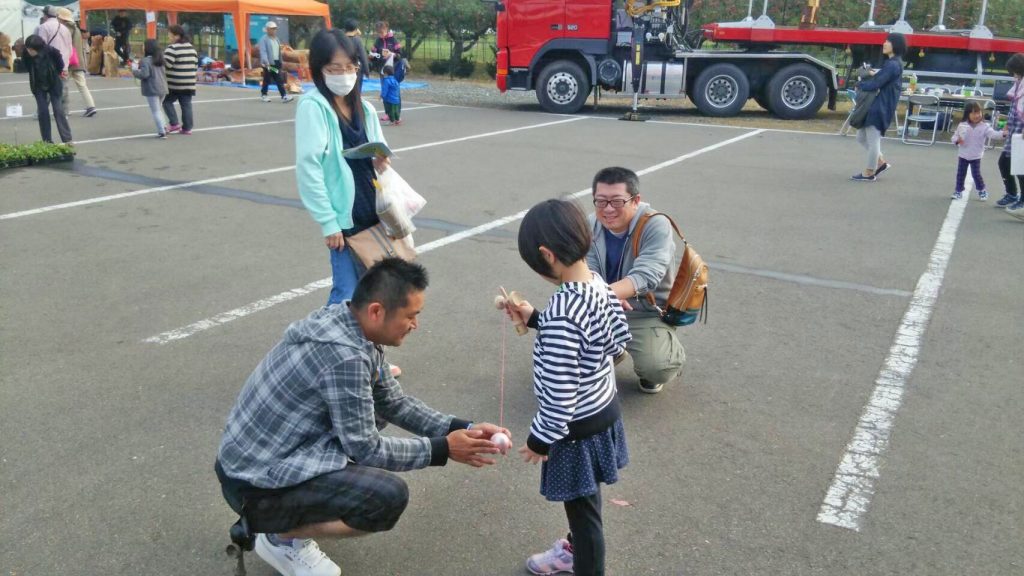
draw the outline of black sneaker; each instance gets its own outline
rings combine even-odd
[[[851,176],[851,180],[859,182],[875,182],[876,178],[874,175],[866,176],[862,174],[856,174]]]
[[[1019,199],[1017,195],[1004,194],[1003,198],[996,202],[996,207],[1005,207],[1016,203]]]
[[[882,173],[891,167],[889,163],[885,162],[875,170],[875,177],[879,176]]]
[[[639,381],[638,387],[641,392],[649,394],[656,394],[662,391],[663,387],[663,384],[655,384],[641,378]]]
[[[83,115],[83,117],[92,117],[96,115],[97,111],[95,107],[91,107],[86,109]]]

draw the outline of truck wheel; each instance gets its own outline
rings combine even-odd
[[[578,65],[570,61],[556,61],[549,64],[542,69],[537,81],[536,90],[538,100],[543,109],[547,112],[569,114],[578,112],[584,105],[590,93],[591,86],[587,76]]]
[[[695,85],[693,97],[694,103],[701,113],[710,116],[722,117],[735,115],[742,109],[749,97],[749,82],[745,74],[734,64],[720,63],[709,67],[698,76]]]
[[[827,89],[825,79],[821,72],[813,66],[803,63],[788,66],[778,71],[770,80],[767,87],[768,108],[777,116],[784,119],[805,119],[815,116],[825,101],[827,94]]]

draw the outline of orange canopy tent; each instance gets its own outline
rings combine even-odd
[[[166,12],[170,23],[177,23],[177,12],[232,13],[235,26],[236,40],[240,50],[239,59],[244,73],[249,47],[248,35],[250,15],[258,14],[320,16],[324,18],[326,28],[331,26],[330,14],[328,5],[314,0],[79,0],[80,21],[86,22],[87,11],[109,9],[118,10],[122,9],[141,10],[148,12]],[[147,20],[147,38],[156,38],[156,22]]]

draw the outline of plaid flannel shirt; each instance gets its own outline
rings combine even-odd
[[[283,340],[266,355],[247,381],[227,421],[218,457],[227,475],[261,488],[284,488],[345,467],[349,460],[367,466],[395,471],[423,468],[431,463],[434,447],[453,429],[469,423],[435,411],[417,399],[404,394],[398,382],[391,375],[382,350],[366,339],[347,303],[323,308],[288,327]],[[420,436],[413,438],[384,437],[378,432],[389,422]]]
[[[1003,155],[1009,156],[1011,153],[1012,134],[1024,133],[1024,118],[1018,112],[1018,101],[1014,99],[1014,95],[1021,89],[1018,82],[1013,85],[1008,94],[1010,98],[1010,108],[1007,119],[1006,128],[1009,134],[1005,141]],[[1019,97],[1024,98],[1024,93]]]

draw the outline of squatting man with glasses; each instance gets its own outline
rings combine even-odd
[[[388,369],[382,346],[398,346],[418,325],[418,317],[424,306],[428,277],[421,265],[390,257],[372,266],[358,282],[351,300],[323,307],[288,327],[282,340],[266,355],[246,382],[228,418],[215,467],[225,498],[232,509],[245,516],[256,535],[255,553],[285,576],[339,576],[341,569],[320,550],[313,537],[344,538],[392,529],[405,509],[410,495],[406,484],[395,472],[445,465],[449,459],[478,468],[495,463],[486,456],[500,451],[489,439],[496,432],[511,433],[493,424],[472,422],[441,413],[405,393]],[[384,436],[379,433],[389,422],[412,433],[415,437]]]

